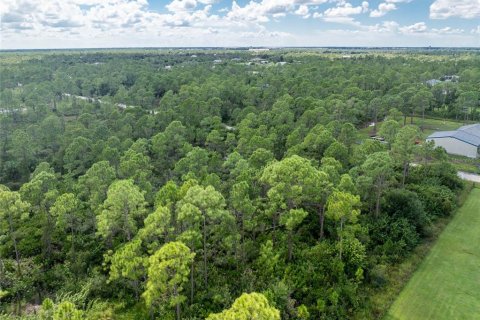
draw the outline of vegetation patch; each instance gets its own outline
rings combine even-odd
[[[452,220],[442,233],[428,255],[402,291],[390,309],[385,319],[440,319],[471,319],[480,313],[480,280],[478,269],[480,262],[480,249],[478,245],[480,241],[480,189],[474,188],[471,192],[464,204],[457,212]]]

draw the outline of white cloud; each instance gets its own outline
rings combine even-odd
[[[372,32],[379,33],[394,33],[398,31],[399,25],[397,22],[393,21],[385,21],[380,24],[377,24],[372,26],[368,26],[367,29]]]
[[[173,0],[172,2],[167,5],[166,6],[167,9],[172,12],[178,12],[189,11],[195,9],[197,5],[197,1],[195,0]]]
[[[370,17],[381,17],[388,13],[390,11],[396,10],[397,6],[393,3],[380,3],[378,7],[378,9],[376,9],[370,12]]]
[[[322,14],[314,14],[314,18],[320,18],[327,22],[341,23],[356,26],[360,26],[362,25],[351,16],[357,15],[368,12],[369,3],[367,1],[363,1],[360,5],[355,7],[350,3],[343,0],[337,0],[338,2],[337,7],[332,7],[328,9]]]
[[[327,9],[324,13],[324,16],[328,18],[335,18],[348,17],[352,15],[357,15],[365,12],[368,11],[368,6],[369,6],[368,2],[365,1],[359,6],[354,7],[353,5],[347,2],[342,1],[338,6]]]
[[[372,25],[363,24],[356,20],[358,16],[382,10],[380,6],[371,12],[367,0],[352,6],[352,1],[342,0],[251,0],[239,4],[233,0],[232,6],[215,12],[211,6],[219,0],[173,0],[165,1],[166,12],[161,13],[150,10],[147,0],[0,0],[1,48],[70,47],[155,46],[232,46],[335,45],[398,45],[395,39],[402,39],[404,45],[412,42],[408,39],[418,39],[418,44],[430,44],[480,45],[479,41],[480,27],[470,26],[467,31],[451,27],[443,26],[430,30],[424,22],[403,26],[394,21],[385,21]],[[349,30],[332,30],[324,31],[325,37],[321,36],[313,30],[303,33],[291,34],[272,30],[273,26],[265,23],[272,20],[279,20],[288,15],[294,15],[305,19],[313,17],[319,19],[319,30],[322,21],[339,23],[349,25]],[[393,5],[397,7],[409,0],[381,0],[386,5]]]
[[[461,34],[465,32],[463,29],[447,27],[443,27],[445,28],[439,28],[441,29],[435,28],[431,29],[431,32],[439,34]]]
[[[302,16],[304,18],[308,18],[310,17],[309,8],[307,5],[300,5],[298,9],[295,12],[295,14]]]
[[[431,4],[430,9],[430,19],[445,19],[453,17],[457,17],[467,19],[472,19],[480,17],[480,0],[436,0]]]
[[[268,22],[270,16],[277,18],[286,16],[288,14],[294,14],[301,15],[308,18],[309,16],[309,6],[319,5],[328,2],[328,0],[264,0],[260,1],[251,1],[242,7],[235,1],[232,2],[232,9],[226,14],[229,19],[238,21],[245,20],[251,22],[257,22],[259,23]]]
[[[401,33],[408,34],[419,33],[423,33],[427,31],[427,27],[425,23],[426,22],[419,22],[408,26],[406,26],[399,28],[399,30]]]

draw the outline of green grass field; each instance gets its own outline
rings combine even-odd
[[[480,189],[473,189],[463,206],[457,211],[456,215],[440,236],[437,242],[400,294],[388,312],[384,320],[422,320],[480,319]]]
[[[423,134],[425,137],[436,131],[448,131],[455,130],[464,125],[463,121],[457,121],[449,119],[445,120],[438,119],[426,118],[424,120],[420,117],[415,116],[413,119],[413,124],[423,128]],[[367,128],[363,128],[359,130],[361,137],[367,138],[373,130],[372,126]],[[411,117],[407,117],[407,125],[412,123]],[[378,122],[377,129],[381,128],[382,122]],[[403,117],[401,121],[402,126],[403,124]]]

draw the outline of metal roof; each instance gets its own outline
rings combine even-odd
[[[472,145],[478,147],[480,146],[480,124],[473,124],[469,125],[463,126],[458,129],[454,131],[440,131],[432,133],[427,139],[438,138],[454,138],[456,139]]]

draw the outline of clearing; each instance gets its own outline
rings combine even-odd
[[[414,320],[418,319],[424,320],[433,319],[437,320],[448,319],[480,319],[480,195],[480,189],[474,188],[462,207],[457,211],[454,218],[445,229],[428,255],[402,291],[390,309],[384,320]]]

